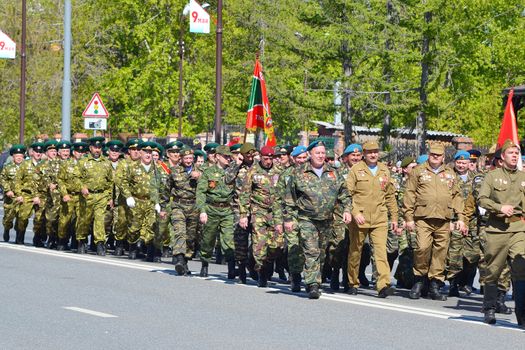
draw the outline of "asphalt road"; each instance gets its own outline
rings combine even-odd
[[[167,348],[203,349],[228,347],[260,349],[328,349],[341,348],[440,349],[453,348],[468,349],[521,348],[525,342],[524,331],[515,327],[515,317],[500,315],[496,326],[483,325],[480,311],[482,296],[474,295],[468,298],[450,298],[446,303],[423,299],[414,301],[407,298],[408,290],[398,290],[395,295],[386,299],[378,299],[374,290],[361,289],[359,295],[353,296],[325,291],[320,300],[308,300],[305,293],[291,294],[287,285],[271,281],[270,288],[259,289],[252,280],[244,286],[226,280],[226,266],[210,264],[210,278],[176,276],[173,267],[166,258],[162,264],[131,261],[124,257],[98,257],[94,255],[81,256],[70,252],[61,252],[0,242],[0,349],[120,349]],[[190,262],[191,270],[199,272],[200,262]],[[31,231],[25,241],[31,242]]]

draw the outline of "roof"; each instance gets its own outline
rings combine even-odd
[[[369,128],[367,127],[355,125],[351,127],[354,132],[364,134],[364,133],[375,134],[380,134],[382,130],[379,128]],[[437,131],[427,130],[427,135],[431,136],[450,137],[464,137],[468,135],[459,134],[443,131]],[[318,121],[311,121],[316,124],[324,127],[327,129],[339,130],[344,131],[344,125],[340,124],[336,125],[328,122]],[[415,135],[417,130],[408,128],[397,128],[392,130],[392,132],[401,135]]]

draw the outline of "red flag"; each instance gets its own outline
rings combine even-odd
[[[501,148],[505,141],[509,139],[515,143],[515,144],[519,145],[517,126],[514,110],[512,99],[513,99],[514,90],[512,88],[508,94],[508,98],[505,110],[499,135],[497,142],[497,148]]]
[[[250,95],[249,108],[247,113],[246,126],[246,130],[253,132],[259,129],[264,131],[267,139],[266,144],[268,146],[276,146],[277,144],[274,132],[273,123],[271,116],[269,102],[267,94],[266,85],[262,71],[262,66],[257,58],[256,61],[252,81],[251,93]]]

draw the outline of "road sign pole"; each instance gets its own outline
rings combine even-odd
[[[22,27],[21,50],[21,69],[20,92],[20,119],[19,140],[20,144],[24,144],[25,120],[25,108],[26,86],[26,0],[22,0]]]
[[[62,95],[62,139],[69,141],[71,137],[71,112],[70,114],[71,106],[71,72],[70,68],[71,56],[71,0],[65,0],[64,27],[64,63]]]

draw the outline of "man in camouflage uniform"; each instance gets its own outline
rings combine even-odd
[[[341,202],[344,208],[343,221],[348,224],[351,220],[350,209],[350,197],[342,177],[332,168],[325,163],[325,144],[321,141],[314,141],[308,147],[310,161],[297,168],[292,173],[286,191],[285,197],[286,213],[284,217],[285,228],[289,231],[293,230],[294,223],[297,223],[299,234],[305,257],[305,280],[310,299],[316,299],[320,298],[321,269],[323,265],[326,246],[332,228],[334,207],[337,201]]]
[[[202,265],[200,277],[208,277],[208,266],[216,241],[217,231],[220,235],[220,244],[222,252],[228,264],[228,277],[231,279],[235,278],[235,272],[230,261],[234,261],[233,218],[232,201],[235,190],[233,180],[227,182],[225,170],[229,165],[231,153],[228,147],[223,145],[216,147],[215,154],[217,163],[209,166],[202,174],[198,181],[196,193],[196,204],[200,214],[199,219],[203,226],[203,238],[201,244],[201,255]]]
[[[207,144],[206,144],[203,149],[206,152],[207,156],[207,161],[204,166],[202,170],[204,171],[207,167],[214,165],[217,163],[216,156],[216,149],[219,145],[219,144],[212,142]]]
[[[157,244],[157,248],[162,250],[162,257],[168,258],[172,257],[171,244],[171,236],[169,226],[169,215],[158,218],[156,225],[159,226],[154,230],[158,230],[159,240],[156,244]],[[160,179],[162,184],[161,189],[163,188],[171,172],[169,166],[162,160],[165,149],[159,143],[155,143],[155,147],[152,152],[152,158],[156,165]],[[163,194],[159,193],[159,198]]]
[[[26,150],[25,146],[19,144],[11,146],[9,153],[13,159],[11,163],[4,165],[0,173],[0,187],[2,187],[4,195],[3,204],[4,211],[3,222],[4,231],[3,236],[4,241],[7,242],[10,240],[10,229],[13,228],[14,221],[17,213],[18,207],[14,199],[15,198],[14,185],[16,174],[21,165],[24,160],[24,157]],[[23,244],[23,241],[19,242],[16,236],[15,241],[16,244]]]
[[[387,166],[382,163],[378,162],[379,154],[379,145],[375,142],[368,142],[363,145],[364,160],[352,167],[348,175],[347,182],[348,190],[352,198],[352,212],[353,220],[350,226],[350,243],[348,261],[348,276],[350,288],[349,294],[357,294],[359,267],[361,259],[361,252],[366,236],[369,236],[374,249],[374,260],[377,267],[378,277],[376,289],[381,299],[393,294],[394,290],[390,285],[390,269],[388,264],[386,248],[388,229],[388,214],[390,214],[392,230],[397,230],[398,212],[397,204],[395,200],[395,190]]]
[[[228,181],[234,181],[235,185],[235,191],[233,199],[234,227],[234,244],[235,248],[234,252],[235,260],[239,269],[239,279],[242,284],[246,283],[246,268],[248,267],[252,276],[258,278],[255,270],[253,264],[249,264],[249,258],[254,256],[249,255],[249,237],[253,229],[252,223],[248,217],[248,224],[244,228],[239,225],[240,219],[240,205],[239,201],[245,177],[248,172],[254,165],[254,157],[256,150],[254,145],[250,143],[244,143],[239,150],[241,156],[240,161],[232,164],[226,169]]]
[[[180,150],[183,146],[182,142],[177,141],[173,141],[175,142],[168,143],[165,147],[166,154],[168,159],[168,163],[167,164],[169,168],[174,168],[180,165],[181,159]]]
[[[489,217],[486,229],[485,257],[486,263],[486,270],[483,305],[485,323],[492,324],[496,323],[495,312],[498,294],[497,282],[505,266],[510,263],[513,283],[513,293],[515,301],[515,312],[518,325],[525,326],[525,262],[524,258],[525,246],[525,221],[524,217],[525,173],[519,170],[517,166],[520,154],[519,146],[510,140],[506,140],[501,149],[502,159],[502,167],[487,173],[479,191],[479,206],[489,212]]]
[[[103,256],[107,253],[105,243],[106,237],[104,223],[106,209],[112,200],[113,184],[113,173],[111,162],[102,156],[102,148],[104,144],[104,137],[91,137],[89,141],[90,154],[79,161],[81,188],[81,196],[79,202],[80,219],[77,228],[78,254],[87,254],[86,241],[92,224],[93,226],[94,242],[96,245],[97,255]]]
[[[260,162],[251,167],[244,178],[239,195],[239,207],[240,217],[239,226],[246,231],[250,220],[252,225],[251,239],[253,256],[255,261],[255,270],[258,274],[258,287],[267,287],[268,270],[276,257],[282,254],[284,243],[282,220],[281,205],[276,187],[279,176],[279,171],[273,164],[274,149],[269,146],[264,146],[260,152],[261,158]]]
[[[157,214],[161,214],[160,199],[159,192],[160,194],[162,184],[156,164],[152,160],[152,152],[156,146],[153,142],[144,142],[139,145],[141,156],[140,162],[135,162],[130,165],[129,170],[129,177],[122,189],[122,195],[126,198],[126,202],[131,211],[131,221],[128,236],[128,242],[130,246],[129,259],[136,259],[138,254],[145,246],[147,249],[147,261],[160,261],[160,255],[155,246],[155,242],[159,241],[159,235],[154,230],[157,218]]]
[[[463,214],[463,201],[454,172],[443,164],[445,149],[442,143],[436,142],[430,147],[428,160],[411,171],[405,191],[403,208],[407,229],[411,231],[417,230],[417,247],[414,253],[414,267],[415,283],[409,294],[410,299],[417,299],[426,294],[424,288],[427,280],[430,281],[428,293],[433,300],[446,300],[446,296],[440,293],[440,288],[443,284],[445,277],[445,265],[448,245],[450,240],[450,224],[454,213],[458,218],[456,225],[458,230],[463,231],[467,229],[464,223]]]
[[[69,238],[75,234],[78,220],[80,216],[79,209],[79,203],[81,187],[80,178],[80,170],[78,164],[84,153],[88,148],[87,143],[81,142],[72,144],[72,149],[73,157],[61,163],[57,178],[58,190],[61,196],[61,206],[59,214],[58,233],[58,243],[57,250],[62,251],[68,249]]]
[[[476,274],[476,266],[479,259],[479,239],[476,231],[470,230],[464,233],[454,229],[455,225],[451,225],[451,238],[448,251],[447,260],[447,278],[450,285],[449,296],[459,297],[459,285],[464,285],[468,275]],[[465,201],[470,194],[472,189],[472,184],[473,174],[469,171],[470,155],[467,151],[457,151],[454,157],[454,170],[456,174],[456,178],[460,188],[461,194]],[[473,226],[469,222],[469,227]]]
[[[132,164],[140,162],[140,152],[138,148],[142,141],[137,138],[130,138],[125,145],[127,152],[127,157],[119,161],[114,175],[115,183],[115,189],[118,193],[116,206],[117,208],[117,218],[114,229],[116,241],[114,255],[121,256],[124,254],[124,245],[128,240],[128,236],[129,226],[132,220],[131,210],[126,203],[126,198],[123,194],[123,187],[129,187],[130,168]]]
[[[115,249],[115,242],[122,240],[122,237],[118,237],[115,231],[117,218],[118,218],[118,203],[120,199],[116,185],[116,174],[121,157],[121,151],[125,144],[118,140],[112,140],[106,143],[105,148],[107,151],[107,158],[111,163],[113,175],[113,181],[112,200],[106,211],[105,220],[105,227],[107,248],[111,249]]]
[[[14,191],[18,205],[18,209],[16,222],[17,240],[23,244],[28,221],[34,209],[35,215],[33,222],[33,229],[34,233],[33,244],[38,247],[43,247],[43,237],[45,233],[45,229],[42,222],[44,198],[41,189],[41,177],[38,168],[41,159],[44,152],[44,144],[40,142],[36,142],[31,145],[30,159],[23,162],[20,167],[15,176]]]
[[[299,238],[298,226],[296,222],[292,225],[288,225],[288,229],[284,229],[284,236],[286,244],[285,254],[291,279],[291,290],[296,293],[301,291],[301,287],[300,286],[302,278],[301,273],[303,272],[304,262],[304,256]],[[294,165],[285,169],[280,173],[279,180],[277,184],[277,192],[278,192],[281,204],[281,210],[284,216],[287,213],[284,199],[289,180],[294,169],[307,162],[308,158],[307,148],[303,146],[296,146],[293,150],[291,154],[294,160]]]
[[[190,148],[184,147],[180,150],[182,158],[181,165],[172,168],[170,173],[166,179],[166,184],[163,188],[161,203],[162,212],[170,212],[168,207],[171,202],[171,211],[170,216],[171,220],[172,252],[175,269],[179,275],[186,275],[190,274],[187,263],[193,256],[196,244],[201,239],[197,235],[197,228],[199,217],[199,212],[195,204],[195,196],[198,180],[202,173],[195,168],[193,151]]]

